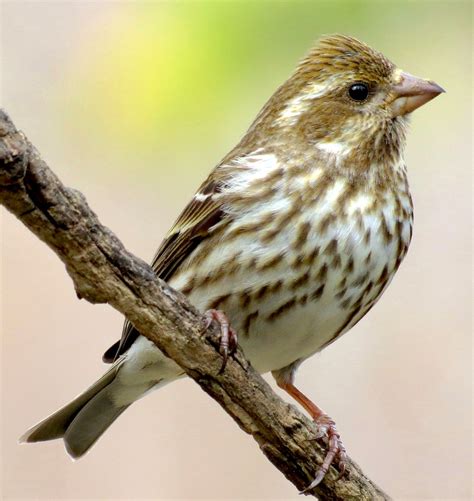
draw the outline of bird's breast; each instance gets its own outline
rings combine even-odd
[[[263,372],[280,368],[320,350],[354,325],[372,306],[386,287],[406,253],[411,236],[412,209],[408,192],[388,190],[378,194],[362,190],[348,190],[345,180],[338,180],[327,186],[324,191],[312,196],[306,191],[274,192],[267,198],[248,205],[217,235],[206,240],[170,284],[185,292],[196,306],[203,311],[212,308],[224,310],[238,333],[240,343],[256,368]],[[307,183],[317,180],[317,172],[308,174]]]

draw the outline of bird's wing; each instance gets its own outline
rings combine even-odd
[[[179,266],[205,238],[209,236],[212,228],[224,218],[224,213],[221,199],[215,196],[219,194],[226,179],[217,168],[201,186],[197,193],[186,207],[161,244],[152,262],[152,267],[158,277],[168,281]],[[111,363],[128,350],[139,334],[130,322],[125,320],[121,338],[104,353],[103,362]]]

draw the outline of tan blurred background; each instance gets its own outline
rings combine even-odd
[[[400,272],[376,308],[346,336],[299,369],[299,386],[335,418],[351,455],[373,479],[397,499],[471,499],[471,290],[470,286],[471,222],[471,2],[207,2],[39,2],[2,2],[1,65],[2,103],[65,183],[81,190],[102,219],[134,253],[149,260],[165,232],[207,172],[237,141],[264,102],[291,71],[319,34],[337,32],[353,35],[378,48],[407,71],[435,79],[448,92],[415,113],[406,154],[416,209],[414,240]],[[255,444],[192,381],[180,380],[130,407],[86,457],[73,464],[59,441],[22,447],[16,441],[24,430],[74,397],[102,373],[101,353],[120,335],[122,317],[110,308],[78,301],[63,266],[51,252],[8,213],[2,212],[2,499],[299,499],[296,490],[265,459]]]

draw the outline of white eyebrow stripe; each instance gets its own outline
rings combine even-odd
[[[330,83],[321,84],[317,84],[313,82],[308,84],[303,91],[304,93],[304,99],[310,100],[318,98],[325,94],[331,87]]]
[[[280,125],[294,125],[297,121],[298,117],[308,109],[312,100],[319,98],[326,94],[333,86],[333,81],[329,80],[323,84],[312,82],[305,86],[298,95],[289,101],[274,122]]]

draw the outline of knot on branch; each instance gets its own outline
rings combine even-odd
[[[0,185],[5,186],[15,184],[21,181],[25,175],[28,163],[28,148],[24,136],[15,127],[6,113],[0,109]]]

